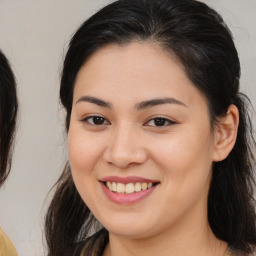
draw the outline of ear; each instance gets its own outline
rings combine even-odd
[[[224,160],[229,154],[233,148],[235,144],[237,136],[238,127],[239,121],[239,112],[236,106],[234,105],[230,105],[227,112],[225,116],[218,118],[218,122],[215,128],[214,135],[214,148],[213,161],[217,162],[220,161]]]

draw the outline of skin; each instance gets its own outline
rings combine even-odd
[[[212,174],[213,161],[221,161],[226,157],[234,145],[238,120],[238,113],[235,106],[230,107],[226,116],[219,120],[219,125],[212,133],[207,103],[204,97],[188,78],[177,59],[164,51],[157,44],[134,42],[124,46],[112,45],[105,46],[92,55],[80,69],[75,83],[72,112],[68,137],[69,158],[75,185],[82,198],[94,215],[109,232],[110,241],[104,253],[105,256],[130,255],[176,255],[223,255],[227,247],[226,243],[217,239],[210,229],[207,218],[207,197]],[[99,180],[107,176],[138,176],[159,181],[160,183],[149,196],[133,204],[121,205],[110,201],[103,192]],[[171,101],[138,109],[139,103],[156,99],[168,98],[175,99]],[[107,106],[101,106],[85,97],[94,97],[109,104]],[[92,116],[101,116],[102,124],[96,125]],[[164,118],[161,126],[156,126],[155,117]]]

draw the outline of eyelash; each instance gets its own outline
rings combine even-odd
[[[160,116],[155,116],[157,117],[152,118],[146,122],[145,126],[162,127],[164,127],[176,124],[176,122],[168,119],[164,117]],[[105,125],[109,125],[110,123],[104,117],[97,115],[93,115],[95,116],[89,116],[81,120],[83,122],[89,123],[91,125],[100,126]],[[156,125],[156,122],[164,122],[164,125]],[[149,125],[150,122],[154,122],[155,125]],[[101,123],[95,124],[97,123],[94,123],[99,121]],[[91,120],[92,120],[92,122],[88,121]]]

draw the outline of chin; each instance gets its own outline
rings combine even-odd
[[[151,221],[145,221],[144,223],[137,221],[132,220],[130,221],[126,220],[128,221],[114,221],[106,223],[103,224],[105,224],[104,226],[109,232],[110,233],[114,235],[124,237],[137,239],[135,238],[143,238],[147,235],[148,236],[150,232],[150,228],[148,224]]]
[[[127,238],[132,239],[142,239],[148,237],[149,235],[148,231],[144,229],[140,230],[141,229],[134,229],[130,228],[129,230],[122,230],[118,228],[114,228],[116,229],[107,229],[109,233],[119,237]]]

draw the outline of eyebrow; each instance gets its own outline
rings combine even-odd
[[[166,97],[167,98],[158,98],[146,101],[141,102],[137,104],[135,106],[137,110],[142,110],[151,107],[164,104],[174,104],[182,106],[187,107],[187,105],[180,101],[174,98],[170,98]]]
[[[95,104],[102,107],[111,108],[112,106],[112,104],[110,103],[95,97],[89,96],[84,96],[80,98],[79,98],[76,103],[76,104],[80,102],[87,102]]]
[[[147,108],[152,107],[159,105],[168,104],[174,104],[182,106],[187,107],[187,105],[180,101],[174,98],[164,97],[166,98],[158,98],[140,102],[135,105],[135,108],[139,111]],[[77,100],[76,104],[80,102],[87,102],[95,104],[99,106],[111,109],[112,108],[112,104],[101,99],[91,96],[83,96]]]

